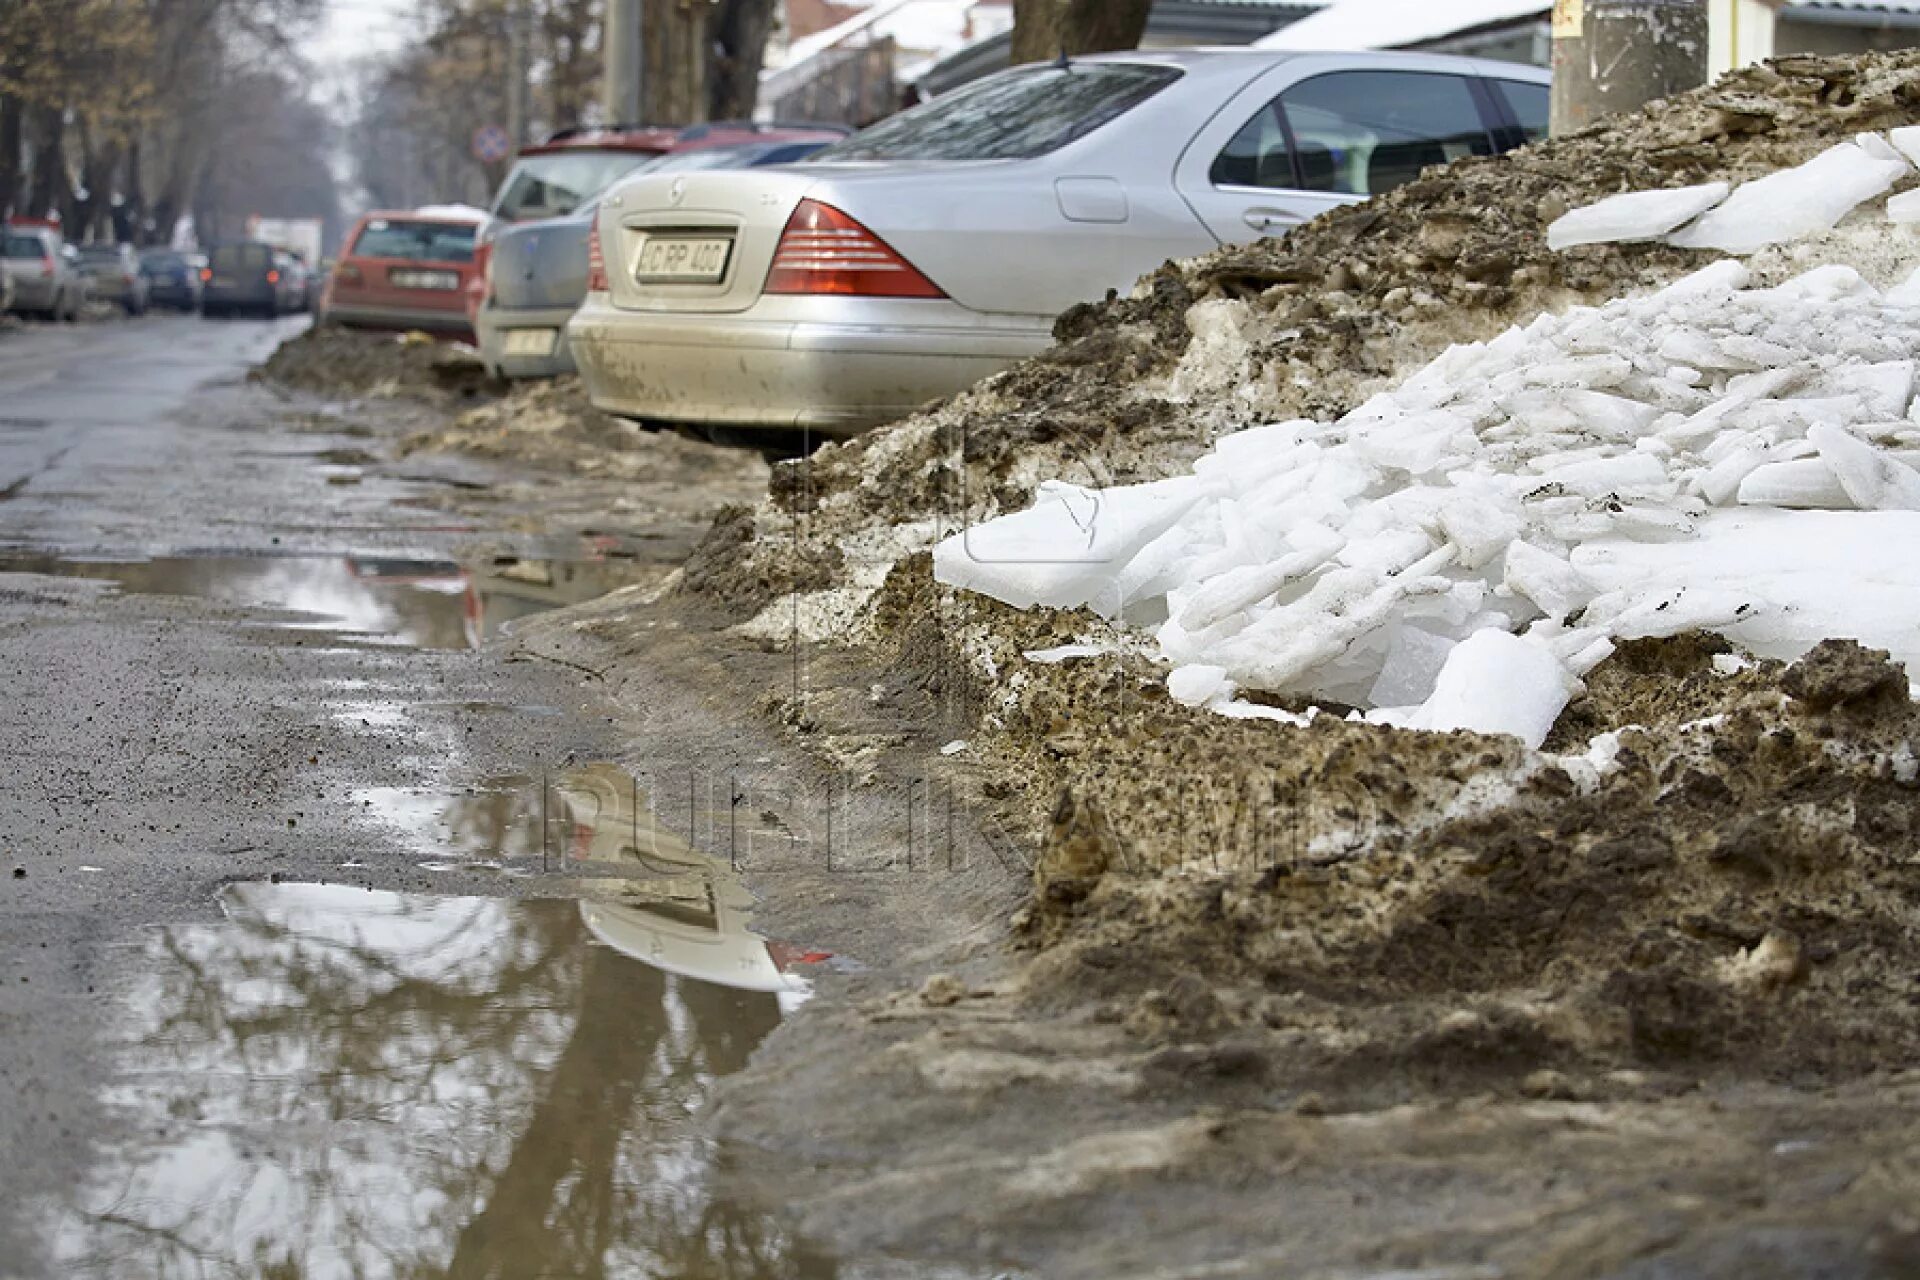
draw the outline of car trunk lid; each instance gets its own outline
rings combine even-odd
[[[644,176],[618,187],[602,204],[600,232],[613,305],[628,310],[720,313],[746,311],[759,297],[784,226],[800,202],[817,183],[814,176],[801,170],[765,169],[702,171]]]
[[[504,308],[550,308],[578,305],[586,293],[589,221],[585,216],[525,224],[504,230],[493,240],[491,269],[494,305]]]

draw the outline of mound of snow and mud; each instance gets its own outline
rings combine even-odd
[[[519,383],[500,397],[462,413],[449,424],[409,436],[400,445],[401,456],[424,452],[458,452],[564,469],[579,475],[640,482],[709,481],[734,477],[745,489],[765,476],[765,465],[756,454],[698,443],[668,432],[650,432],[593,408],[579,379],[571,375],[554,379]]]
[[[253,376],[301,390],[333,395],[404,396],[446,403],[475,397],[490,390],[485,370],[473,348],[457,343],[443,342],[419,332],[397,334],[360,330],[319,322],[280,345]]]
[[[1062,316],[1056,349],[915,418],[775,470],[769,503],[727,515],[681,590],[747,619],[745,635],[862,644],[939,704],[954,763],[998,826],[1040,850],[1021,934],[1037,948],[1021,996],[1037,1008],[1096,1010],[1151,1042],[1238,1037],[1285,1052],[1290,1078],[1363,1091],[1410,1069],[1450,1093],[1482,1073],[1552,1067],[1594,1092],[1613,1070],[1656,1065],[1774,1074],[1861,1072],[1920,1045],[1920,903],[1908,883],[1920,818],[1920,720],[1908,695],[1919,574],[1906,561],[1920,488],[1913,403],[1920,239],[1896,219],[1916,179],[1892,130],[1920,121],[1920,53],[1780,60],[1577,134],[1495,158],[1464,161],[1279,238],[1162,269],[1127,296]],[[801,696],[777,710],[833,756],[831,700]],[[1613,196],[1706,188],[1587,212],[1550,246],[1548,226]],[[1751,257],[1680,247],[1700,227]]]

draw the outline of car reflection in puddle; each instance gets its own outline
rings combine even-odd
[[[799,974],[828,956],[766,941],[748,929],[749,894],[725,866],[648,822],[633,778],[612,766],[592,766],[554,777],[544,789],[551,856],[565,859],[587,898],[522,901],[393,893],[330,885],[241,883],[226,890],[227,923],[159,930],[115,1041],[118,1068],[106,1102],[121,1135],[79,1204],[61,1213],[52,1243],[62,1276],[146,1276],[670,1276],[688,1280],[834,1276],[834,1264],[775,1223],[715,1190],[719,1154],[693,1123],[718,1078],[734,1071],[807,991]],[[511,786],[443,799],[456,811],[444,829],[515,831],[538,795]]]
[[[359,634],[422,649],[456,650],[476,647],[518,618],[592,599],[644,579],[644,572],[627,558],[541,559],[498,557],[469,567],[451,560],[369,556],[194,555],[133,560],[74,559],[28,554],[0,555],[0,571],[108,581],[129,594],[188,596],[233,606],[282,610],[306,616],[281,625]]]

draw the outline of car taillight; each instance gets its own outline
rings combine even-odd
[[[50,256],[42,257],[41,273],[44,277],[51,278],[55,273],[55,264],[54,259]]]
[[[210,282],[213,274],[210,268],[202,268],[199,274],[202,282]]]
[[[276,270],[270,270],[267,274],[267,281],[271,284],[277,284],[281,279],[280,273]]]
[[[947,295],[884,242],[857,221],[832,206],[810,199],[801,201],[784,228],[763,291],[769,294],[823,294],[877,297],[942,298]]]
[[[610,283],[607,275],[599,230],[599,217],[596,213],[589,225],[588,250],[588,276],[587,287],[589,292],[607,292],[610,288]]]

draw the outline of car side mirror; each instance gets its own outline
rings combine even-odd
[[[77,249],[71,245],[64,245],[61,250],[61,257],[68,262],[77,264],[80,260],[80,256]]]

